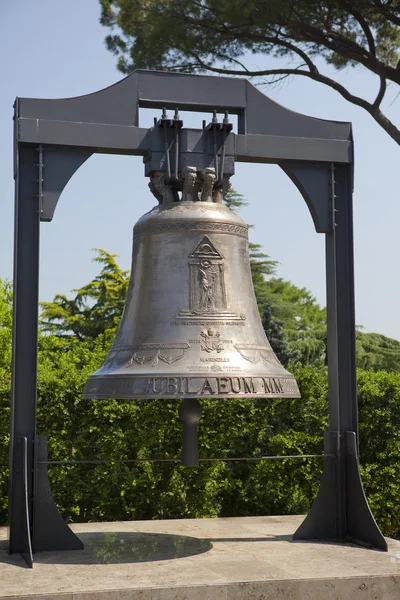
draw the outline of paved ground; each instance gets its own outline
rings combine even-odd
[[[148,521],[78,524],[71,526],[85,544],[85,550],[72,552],[42,552],[36,554],[34,569],[28,569],[20,555],[7,555],[7,529],[0,529],[0,599],[10,596],[44,600],[200,600],[400,600],[400,542],[389,540],[389,552],[385,553],[350,545],[292,542],[292,534],[303,518],[286,516],[282,517],[251,517],[219,519]]]

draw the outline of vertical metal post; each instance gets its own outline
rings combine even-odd
[[[294,534],[294,539],[346,539],[387,551],[387,544],[374,519],[365,496],[360,476],[358,454],[358,419],[356,365],[353,236],[352,176],[351,165],[331,165],[331,230],[326,236],[327,315],[328,345],[329,417],[330,430],[325,433],[324,444],[326,454],[333,454],[334,458],[325,456],[324,468],[319,492],[305,520]]]
[[[29,145],[18,147],[16,154],[14,265],[13,330],[11,422],[9,493],[10,553],[23,552],[26,547],[26,536],[23,525],[23,516],[25,512],[24,486],[23,473],[17,462],[18,454],[17,442],[19,438],[27,438],[27,481],[29,520],[32,524],[33,467],[34,463],[33,458],[36,424],[37,369],[38,318],[39,239],[40,207],[38,173],[39,156],[37,147]]]
[[[337,210],[335,206],[335,178],[334,166],[332,163],[330,174],[330,223],[331,231],[325,234],[326,278],[327,312],[327,352],[328,366],[329,410],[329,425],[331,430],[336,431],[340,430],[340,415],[338,357],[338,336],[337,317],[338,313],[337,300],[337,284],[336,277],[337,273],[336,250],[336,230],[337,226],[336,217]]]
[[[356,338],[355,315],[354,271],[353,226],[352,182],[352,170],[350,165],[335,165],[336,215],[337,222],[335,255],[336,263],[338,354],[338,371],[340,406],[340,420],[339,427],[341,443],[340,448],[340,483],[343,490],[342,494],[346,520],[345,529],[347,538],[357,542],[366,543],[376,548],[387,550],[387,544],[370,510],[362,485],[359,468],[359,439],[356,367]]]
[[[329,208],[330,216],[330,232],[325,234],[326,263],[327,320],[327,351],[328,373],[329,423],[329,431],[324,438],[325,454],[334,453],[335,459],[329,461],[330,476],[335,488],[331,490],[333,504],[332,529],[335,533],[334,537],[345,538],[346,534],[346,503],[344,483],[344,462],[341,426],[341,400],[340,387],[341,375],[339,367],[339,334],[338,323],[340,311],[340,299],[338,295],[338,265],[337,256],[338,242],[337,238],[338,226],[338,210],[336,206],[337,194],[335,175],[335,165],[331,163],[329,176],[330,204]],[[345,343],[345,339],[343,336],[340,342]],[[350,287],[352,282],[347,282]]]
[[[335,271],[336,287],[337,341],[338,378],[339,384],[340,406],[339,428],[342,433],[346,431],[355,431],[358,447],[358,411],[356,373],[355,304],[354,281],[353,215],[352,194],[352,174],[350,165],[335,165],[335,200],[336,212],[335,251],[336,267]]]

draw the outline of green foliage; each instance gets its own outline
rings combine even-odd
[[[11,360],[11,347],[12,325],[12,286],[11,282],[7,280],[2,280],[0,277],[0,370],[9,367]]]
[[[256,244],[249,242],[249,254],[252,279],[253,285],[260,314],[262,314],[265,303],[267,299],[266,284],[266,277],[271,276],[276,273],[277,262],[271,259],[268,255],[263,252],[261,244]],[[224,201],[228,208],[235,212],[244,206],[248,206],[248,203],[243,195],[231,188],[225,196]],[[248,227],[251,229],[251,225]]]
[[[0,524],[5,522],[7,511],[8,458],[9,431],[10,421],[10,400],[11,368],[11,348],[12,326],[12,289],[11,282],[0,279]]]
[[[360,426],[360,449],[361,471],[365,490],[375,518],[385,534],[400,539],[400,496],[399,492],[400,470],[400,373],[360,371],[358,378],[359,412]]]
[[[302,364],[324,364],[326,357],[326,311],[320,307],[309,291],[304,288],[299,288],[293,284],[280,278],[273,277],[276,273],[278,263],[264,253],[261,245],[249,242],[249,252],[253,286],[260,313],[263,320],[268,339],[273,338],[272,345],[273,349],[280,353],[279,345],[288,343],[288,349],[283,352],[284,360],[290,357],[297,360]],[[236,211],[247,204],[244,196],[234,190],[230,190],[225,198],[225,202],[229,208]],[[281,331],[282,341],[275,340],[273,331],[278,327]],[[265,314],[266,306],[271,313],[270,317]]]
[[[326,310],[321,308],[309,291],[304,288],[299,288],[291,283],[280,278],[271,278],[266,283],[266,297],[274,318],[280,321],[290,349],[301,364],[312,364],[321,365],[325,364],[326,354]]]
[[[311,55],[320,54],[330,63],[339,68],[349,64],[364,64],[372,49],[366,28],[372,37],[377,58],[387,66],[395,68],[399,58],[400,33],[398,27],[400,23],[399,9],[370,0],[354,0],[350,3],[343,0],[299,0],[276,0],[265,3],[258,0],[208,0],[203,2],[176,0],[147,0],[100,0],[102,11],[101,24],[118,30],[119,35],[110,35],[105,39],[109,49],[120,58],[117,66],[125,73],[135,68],[166,69],[205,69],[213,58],[235,66],[240,64],[234,61],[247,50],[267,55],[290,56],[296,51],[290,45],[295,43]]]
[[[86,521],[268,514],[297,514],[307,512],[318,489],[322,465],[320,459],[233,461],[202,462],[199,468],[183,468],[178,462],[156,463],[144,460],[152,457],[176,459],[181,452],[182,426],[177,415],[179,400],[88,401],[81,398],[86,377],[97,368],[107,353],[107,334],[101,335],[95,340],[79,341],[75,336],[39,335],[38,412],[38,433],[49,435],[49,457],[54,460],[85,459],[125,459],[140,462],[50,467],[50,479],[56,501],[63,515],[71,521]],[[327,393],[327,373],[324,367],[309,366],[299,367],[292,364],[288,367],[294,373],[302,394],[301,400],[263,400],[231,399],[217,402],[212,399],[203,400],[203,413],[199,434],[200,455],[205,458],[254,457],[295,454],[320,454],[323,449],[322,435],[328,428]],[[400,373],[359,371],[360,442],[362,470],[366,492],[376,517],[385,534],[394,537],[400,537],[399,485],[400,421]],[[0,355],[9,358],[0,364],[0,461],[7,461],[10,386],[11,318],[11,295],[9,283],[0,284]],[[0,523],[6,523],[7,465],[0,464]]]
[[[260,244],[256,244],[249,242],[249,255],[253,286],[259,310],[261,315],[263,311],[263,308],[269,297],[266,282],[266,277],[270,277],[275,273],[277,262],[272,260],[262,251],[262,247]]]
[[[224,198],[224,202],[228,208],[234,212],[238,211],[241,207],[249,205],[243,194],[239,193],[234,188],[229,188]]]
[[[325,349],[325,314],[308,291],[273,276],[277,265],[257,246],[251,247],[251,267],[259,306],[263,308],[264,327],[279,358],[295,374],[302,396],[301,400],[204,399],[199,435],[200,455],[204,458],[219,458],[224,460],[202,462],[198,468],[183,468],[179,462],[182,439],[182,425],[178,418],[178,400],[87,401],[81,398],[86,378],[103,362],[121,314],[129,275],[120,270],[114,256],[100,250],[95,258],[103,268],[92,282],[77,291],[73,300],[58,295],[54,301],[43,305],[43,330],[39,331],[38,378],[38,433],[49,436],[49,458],[55,460],[84,460],[119,459],[131,462],[50,467],[50,479],[56,502],[65,518],[71,521],[85,521],[303,513],[308,511],[318,489],[322,466],[321,459],[258,460],[264,456],[310,454],[320,454],[323,449],[322,434],[328,427],[327,396],[327,373],[323,366]],[[367,494],[379,523],[386,535],[400,536],[400,516],[398,496],[400,437],[400,373],[360,371],[360,437],[362,468]],[[0,523],[5,523],[7,516],[7,460],[9,433],[12,293],[10,282],[0,282]],[[376,335],[358,333],[358,343],[363,349],[360,359],[370,365],[395,364],[398,342]],[[237,210],[244,200],[238,193],[227,198]],[[228,460],[246,456],[257,460],[247,462]],[[171,462],[152,462],[148,458],[168,458]]]
[[[357,361],[357,366],[361,368],[366,369],[396,371],[400,371],[400,342],[396,340],[380,334],[372,333],[365,333],[357,330],[356,335]]]
[[[51,468],[50,475],[56,500],[64,515],[73,521],[194,517],[227,515],[254,514],[263,509],[272,481],[279,479],[282,487],[279,494],[270,494],[266,503],[267,511],[273,514],[304,511],[308,508],[317,489],[321,465],[312,466],[306,461],[274,461],[261,468],[259,463],[206,462],[194,469],[185,469],[178,463],[146,463],[145,458],[178,458],[181,450],[182,426],[178,418],[179,401],[151,400],[114,401],[85,401],[81,399],[81,390],[87,375],[101,357],[101,353],[94,358],[81,352],[74,368],[67,369],[76,350],[65,350],[57,365],[44,352],[39,381],[39,406],[38,421],[39,433],[48,433],[50,458],[58,460],[114,458],[143,461],[134,464],[88,465]],[[218,402],[211,399],[203,400],[203,414],[199,435],[200,455],[205,458],[307,453],[322,450],[322,427],[326,426],[326,377],[314,370],[297,374],[304,391],[304,400],[250,400],[235,399]]]
[[[63,295],[57,295],[52,302],[42,302],[41,326],[43,331],[52,333],[59,336],[69,336],[74,335],[79,340],[95,339],[102,334],[107,334],[111,336],[115,333],[120,320],[125,300],[129,278],[129,271],[122,271],[115,260],[117,255],[113,255],[101,249],[95,249],[97,254],[93,260],[102,266],[100,274],[88,284],[79,289],[73,290],[76,294],[72,300]]]
[[[56,500],[64,515],[71,521],[166,518],[266,514],[299,514],[307,511],[318,489],[322,465],[320,459],[284,460],[245,462],[205,462],[195,469],[185,469],[177,463],[154,463],[143,460],[150,457],[179,458],[182,432],[177,412],[179,402],[159,400],[107,401],[85,401],[81,399],[81,390],[87,375],[102,357],[101,351],[94,357],[82,351],[76,363],[82,368],[67,368],[76,348],[54,364],[45,360],[39,379],[39,432],[49,434],[50,457],[57,460],[120,458],[144,461],[132,464],[90,465],[50,468],[50,476]],[[322,434],[328,427],[326,369],[313,367],[304,367],[294,371],[302,394],[302,400],[250,400],[235,399],[217,402],[211,399],[202,401],[204,411],[199,432],[200,455],[205,458],[246,456],[253,457],[293,454],[320,454],[323,449]],[[399,471],[397,467],[400,448],[400,373],[359,371],[359,382],[361,464],[366,491],[376,517],[385,534],[395,537],[400,536],[400,516],[398,494]]]
[[[262,319],[263,328],[270,344],[277,357],[283,366],[287,366],[290,360],[297,358],[297,354],[290,350],[284,333],[282,329],[282,323],[275,320],[272,316],[271,310],[268,304],[265,304]]]
[[[379,110],[388,83],[400,84],[400,11],[397,1],[380,2],[373,0],[218,0],[100,0],[102,11],[100,22],[112,31],[106,38],[107,48],[118,57],[118,67],[124,74],[138,68],[192,72],[208,71],[231,75],[262,78],[261,83],[274,83],[292,75],[306,77],[329,86],[337,91],[347,100],[367,110],[380,125],[400,144],[400,130]],[[375,100],[354,95],[331,76],[331,68],[324,75],[315,62],[319,56],[329,66],[338,69],[348,66],[357,67],[362,66],[376,76],[379,90]],[[268,67],[245,66],[246,58],[250,54],[257,54],[260,62],[267,61]],[[286,59],[285,67],[271,68],[269,57]]]

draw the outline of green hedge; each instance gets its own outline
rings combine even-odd
[[[179,463],[148,463],[66,466],[50,466],[50,478],[56,502],[65,517],[71,521],[109,520],[287,514],[306,513],[317,492],[322,468],[322,459],[283,460],[244,462],[202,462],[199,468],[182,468]],[[49,436],[49,457],[53,460],[115,458],[133,459],[179,457],[181,443],[181,424],[177,414],[179,402],[158,400],[110,401],[83,401],[81,394],[86,377],[100,362],[105,352],[100,341],[94,351],[79,343],[65,349],[60,341],[59,353],[43,341],[39,362],[38,432]],[[328,428],[327,375],[324,369],[305,367],[295,371],[302,396],[301,400],[202,400],[203,412],[199,433],[200,455],[205,458],[250,457],[291,454],[319,454],[323,451],[322,434]],[[400,373],[358,371],[362,478],[366,492],[376,519],[386,535],[400,538]],[[7,523],[7,449],[9,418],[9,375],[4,368],[0,373],[0,487],[0,524]]]

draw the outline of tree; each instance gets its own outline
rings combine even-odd
[[[129,279],[129,271],[122,271],[115,260],[117,255],[109,253],[101,249],[95,249],[97,254],[92,261],[102,264],[102,268],[100,274],[82,288],[73,290],[76,294],[73,299],[69,299],[64,295],[57,295],[52,302],[42,302],[41,326],[43,331],[52,333],[62,337],[74,335],[81,341],[89,339],[95,340],[100,334],[113,335],[118,327],[124,305]]]
[[[5,515],[7,515],[7,495],[8,473],[8,456],[10,409],[11,362],[12,315],[12,285],[10,281],[0,279],[0,526],[4,521]]]
[[[101,363],[107,352],[102,341],[103,335],[82,341],[73,335],[65,336],[61,328],[61,336],[39,333],[38,374],[38,434],[49,435],[49,460],[125,459],[140,462],[96,464],[55,465],[49,467],[49,475],[55,500],[64,517],[74,522],[166,518],[233,516],[261,514],[297,514],[307,512],[318,490],[322,464],[322,459],[231,461],[202,462],[198,468],[184,468],[178,463],[146,462],[147,457],[178,458],[181,450],[182,426],[178,417],[179,400],[82,400],[82,391],[87,378]],[[251,400],[231,398],[217,403],[213,398],[202,400],[203,414],[199,430],[199,454],[205,458],[251,457],[292,454],[321,454],[323,446],[322,434],[328,427],[326,368],[318,366],[296,367],[292,369],[301,392],[302,399]],[[400,373],[358,371],[359,390],[361,466],[366,492],[375,516],[385,535],[396,538],[400,536],[399,481]],[[12,298],[10,282],[0,282],[0,525],[6,524],[7,516],[8,453],[11,375],[11,331]]]
[[[239,193],[233,187],[229,187],[227,192],[224,196],[224,202],[228,208],[234,212],[238,211],[241,208],[248,205],[248,203],[243,194]]]
[[[281,322],[275,320],[272,316],[271,310],[269,305],[265,303],[262,320],[264,330],[274,352],[282,365],[287,366],[290,359],[295,358],[294,352],[290,350],[283,331]]]
[[[384,115],[380,108],[389,84],[400,85],[400,10],[398,0],[150,0],[100,0],[102,11],[100,22],[114,31],[105,38],[108,49],[118,56],[118,67],[125,74],[137,68],[143,68],[190,72],[214,72],[222,74],[262,78],[271,84],[293,75],[302,76],[324,84],[335,90],[350,102],[365,109],[396,142],[400,144],[400,129]],[[322,72],[317,65],[316,58],[322,58],[330,66],[340,69],[347,66],[361,66],[376,76],[378,90],[373,101],[354,94],[333,78]],[[244,63],[246,53],[288,59],[285,68],[247,68]]]
[[[266,334],[275,352],[282,355],[283,360],[282,364],[286,364],[288,357],[298,360],[302,364],[324,364],[326,360],[326,311],[320,307],[309,291],[304,288],[299,288],[290,282],[274,277],[278,263],[263,252],[261,244],[256,244],[249,242],[250,265],[254,290],[260,314]],[[231,188],[225,198],[225,203],[230,209],[235,211],[248,204],[243,195]],[[283,350],[287,342],[287,349]]]
[[[306,288],[300,288],[288,281],[274,277],[266,281],[266,295],[273,317],[282,323],[282,327],[290,349],[293,354],[302,365],[310,364],[323,365],[326,361],[326,338],[327,334],[326,323],[326,310],[320,307],[316,300]]]
[[[276,273],[277,262],[271,259],[268,255],[263,252],[261,244],[255,244],[249,241],[249,251],[250,265],[254,290],[260,313],[262,315],[267,298],[266,281],[265,277],[271,276]],[[235,212],[241,208],[248,205],[244,195],[231,188],[223,199],[226,205]],[[250,230],[253,225],[249,225]]]
[[[9,368],[11,364],[11,347],[12,325],[12,282],[8,280],[4,280],[0,279],[0,349],[1,347],[0,356],[0,368]]]
[[[400,371],[400,341],[379,334],[373,333],[366,333],[357,329],[356,336],[357,358],[357,366],[364,369],[372,369],[376,371],[383,369],[389,371]]]

